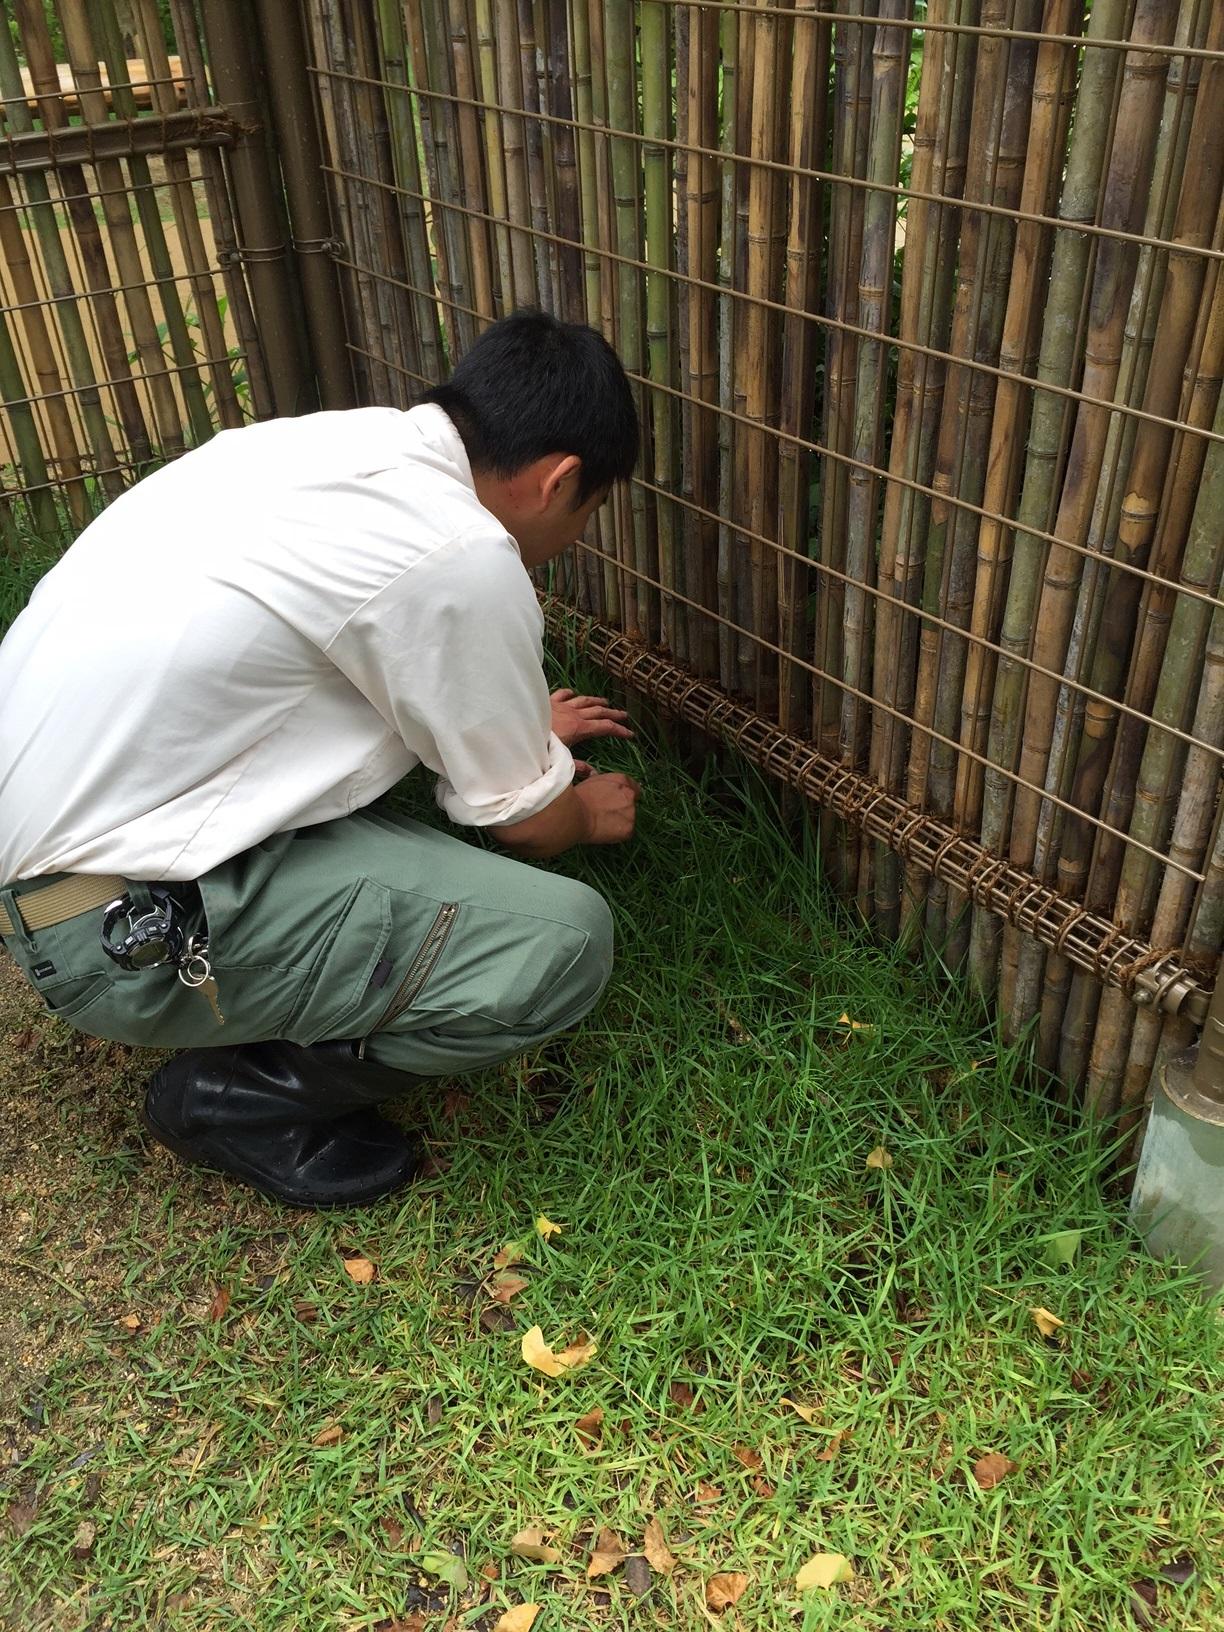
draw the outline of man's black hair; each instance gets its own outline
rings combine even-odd
[[[628,479],[636,462],[639,442],[638,419],[630,387],[616,353],[595,330],[580,324],[562,322],[541,310],[519,310],[487,328],[460,361],[448,381],[428,391],[422,400],[439,405],[452,419],[464,443],[473,469],[508,478],[549,453],[575,454],[582,462],[574,509],[617,480]]]

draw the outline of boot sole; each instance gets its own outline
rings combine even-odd
[[[325,1211],[361,1206],[383,1198],[406,1186],[415,1176],[418,1164],[402,1176],[352,1195],[326,1200],[310,1198],[276,1186],[236,1164],[223,1166],[214,1159],[204,1158],[188,1141],[181,1139],[157,1123],[145,1103],[140,1108],[141,1122],[153,1140],[191,1167],[237,1180],[262,1195],[297,1209]]]

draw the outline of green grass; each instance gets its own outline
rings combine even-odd
[[[638,765],[645,787],[639,840],[563,864],[601,887],[618,918],[620,959],[596,1016],[540,1058],[427,1091],[418,1107],[440,1169],[396,1202],[342,1217],[274,1209],[144,1149],[134,1127],[135,1090],[150,1059],[94,1050],[46,1018],[4,1097],[19,1141],[39,1107],[63,1160],[48,1183],[43,1158],[20,1170],[14,1352],[31,1349],[8,1425],[7,1493],[0,1497],[0,1623],[34,1628],[489,1629],[509,1604],[542,1605],[535,1632],[594,1627],[705,1628],[704,1585],[718,1571],[750,1577],[728,1627],[1107,1630],[1132,1624],[1130,1584],[1158,1581],[1159,1615],[1181,1628],[1218,1628],[1224,1620],[1219,1308],[1203,1305],[1190,1278],[1143,1257],[1106,1182],[1106,1153],[1018,1079],[1017,1067],[964,1008],[957,983],[928,973],[839,919],[754,796],[710,775],[703,790],[663,752],[628,749],[595,757]],[[621,1571],[588,1584],[584,1572],[595,1531],[611,1526],[632,1549],[657,1514],[681,1563],[636,1597]],[[527,1369],[520,1333],[537,1322],[558,1346],[584,1330],[599,1354],[585,1369],[553,1382]],[[485,1330],[493,1254],[509,1240],[527,1239],[514,1331]],[[850,1584],[799,1597],[793,1577],[817,1551],[854,1560]],[[511,1558],[511,1537],[529,1523],[551,1531],[563,1562],[552,1567]],[[470,1590],[452,1598],[420,1564],[427,1552],[466,1555]],[[984,1492],[971,1475],[983,1454],[1001,1452],[1016,1471]],[[1044,1238],[1084,1230],[1070,1266],[1052,1268]],[[597,1405],[606,1413],[597,1449],[583,1447],[573,1423]],[[375,1261],[379,1278],[356,1286],[341,1266],[345,1250]],[[1029,1310],[1039,1304],[1066,1321],[1056,1340],[1043,1339]],[[1188,1557],[1195,1573],[1181,1586],[1160,1578],[1161,1566]],[[71,1550],[83,1519],[97,1526],[88,1557]],[[547,1245],[533,1232],[545,1212],[564,1232]],[[561,1083],[573,1086],[553,1120],[544,1120]],[[867,1154],[885,1146],[893,1165],[865,1167]],[[232,1301],[220,1320],[209,1306],[220,1287]],[[343,1437],[318,1448],[321,1429],[339,1424]],[[847,1036],[839,1015],[875,1028]],[[813,1426],[781,1402],[810,1405]]]

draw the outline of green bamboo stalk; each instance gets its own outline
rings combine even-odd
[[[74,392],[103,494],[111,498],[123,489],[122,474],[115,469],[115,453],[78,304],[78,294],[68,264],[46,176],[38,172],[28,172],[23,179],[24,192],[38,244],[40,260],[52,300],[67,359]],[[0,29],[0,95],[5,99],[4,120],[17,134],[32,131],[34,122],[25,95],[12,34],[8,29]]]
[[[604,583],[603,593],[609,621],[627,628],[631,621],[622,609],[628,602],[628,576],[624,569],[624,542],[632,536],[631,504],[626,484],[620,484],[611,505],[600,507],[596,520]],[[607,127],[607,84],[601,67],[605,60],[603,0],[586,0],[586,15],[589,28],[590,44],[592,118],[598,124]],[[605,137],[594,144],[597,227],[596,241],[600,249],[610,249],[614,241],[609,145]],[[613,264],[607,255],[598,255],[599,328],[607,337],[615,334],[616,281]]]
[[[612,128],[632,132],[638,129],[635,36],[633,11],[618,0],[605,0],[605,57],[608,120]],[[641,184],[639,144],[625,137],[611,138],[611,166],[617,253],[630,262],[642,260],[640,192]],[[627,632],[652,644],[658,639],[658,594],[645,581],[656,578],[655,559],[648,534],[644,491],[635,483],[631,490],[632,536],[632,562],[639,576],[633,606],[626,606],[626,616],[636,611],[637,625],[627,627]],[[631,375],[642,375],[644,359],[641,278],[633,266],[617,264],[617,343],[622,362]],[[648,420],[640,388],[636,393],[643,425]]]
[[[571,19],[574,62],[574,93],[579,126],[578,139],[578,158],[581,238],[584,246],[583,267],[585,321],[596,327],[600,324],[602,298],[600,269],[599,196],[594,134],[588,127],[593,121],[594,113],[590,18],[585,0],[578,0],[573,9]]]
[[[846,587],[843,632],[843,673],[846,685],[869,693],[873,603],[861,586],[870,580],[875,556],[880,484],[875,471],[881,464],[886,356],[884,342],[859,338],[851,451],[855,459],[873,468],[869,471],[855,465],[848,474],[846,571],[851,581]],[[867,179],[883,188],[897,184],[909,43],[908,31],[879,26],[874,31],[871,115]],[[858,326],[880,335],[889,333],[896,224],[894,198],[887,191],[871,190],[865,200],[858,288]],[[868,706],[847,690],[842,697],[840,754],[845,764],[858,768],[867,751]],[[913,10],[907,0],[881,0],[880,19],[907,20]]]
[[[475,325],[470,315],[472,282],[470,242],[465,219],[455,206],[463,202],[454,150],[452,104],[423,95],[419,100],[419,115],[423,128],[432,199],[433,233],[439,264],[439,284],[450,304],[444,306],[444,322],[450,343],[451,361],[469,348],[475,337]],[[442,9],[446,0],[421,0],[419,7],[409,7],[410,36],[413,40],[417,83],[423,89],[453,94]]]
[[[203,387],[201,369],[180,297],[148,159],[136,154],[127,161],[132,194],[144,239],[144,251],[157,284],[170,352],[179,371],[173,387],[182,397],[194,442],[201,443],[211,436],[215,424]],[[93,35],[93,52],[105,63],[112,88],[108,95],[115,116],[132,120],[138,113],[134,92],[124,83],[129,73],[114,7],[108,0],[89,0],[86,18]],[[156,59],[148,50],[141,0],[133,0],[134,20],[146,73],[153,78]],[[172,109],[175,103],[173,87],[162,84],[149,89],[154,106]],[[176,222],[184,206],[194,222],[196,205],[188,183],[185,199],[181,191],[174,193]],[[187,162],[185,154],[165,155],[167,177],[176,174],[181,182]],[[157,38],[161,43],[161,24],[154,11]],[[212,356],[225,356],[224,341]],[[197,314],[203,333],[203,318]],[[172,169],[168,160],[178,161]]]
[[[148,461],[152,447],[128,357],[129,348],[113,290],[114,281],[82,166],[61,164],[53,175],[75,236],[91,302],[104,367],[129,458],[136,466]],[[34,0],[14,0],[13,9],[45,130],[58,130],[69,122],[60,90],[58,68],[43,7]]]
[[[469,24],[469,0],[449,0],[449,25],[452,81],[458,101],[454,106],[454,120],[457,128],[462,181],[461,196],[464,206],[475,213],[466,217],[472,280],[472,296],[475,310],[491,320],[496,314],[493,290],[493,261],[488,223],[481,217],[489,212],[489,200],[486,192],[481,134],[476,109],[470,105],[476,98],[478,69]]]
[[[873,690],[885,705],[873,720],[870,767],[872,777],[893,792],[903,784],[908,736],[896,715],[911,709],[917,669],[918,618],[899,609],[917,605],[924,571],[929,500],[909,486],[892,479],[886,483],[877,580],[884,595],[877,608]],[[956,199],[963,189],[977,45],[976,37],[939,30],[925,37],[911,176],[914,192]],[[907,203],[899,337],[942,351],[950,336],[954,250],[950,231],[956,211],[918,196]],[[943,360],[904,347],[899,350],[889,473],[928,486],[932,477],[946,368]],[[875,854],[875,920],[882,933],[893,937],[901,931],[900,858],[881,844]],[[932,21],[978,25],[978,0],[937,0],[927,14]],[[911,899],[910,928],[915,927],[925,882]]]
[[[641,87],[642,111],[645,226],[645,257],[652,269],[646,281],[646,328],[651,380],[670,387],[675,384],[672,341],[670,266],[674,208],[669,149],[660,144],[671,139],[671,49],[668,8],[654,0],[643,0],[640,10]],[[677,586],[675,505],[661,499],[657,506],[659,578],[664,587],[661,597],[661,632],[664,647],[674,653],[677,648],[677,606],[667,591]],[[674,399],[664,391],[650,392],[654,483],[666,493],[674,491],[676,445]]]
[[[817,311],[820,262],[819,232],[822,204],[819,183],[798,175],[792,179],[788,222],[784,299],[789,312],[783,323],[779,420],[781,431],[795,437],[808,437],[812,430],[817,338],[814,324],[805,314]],[[810,573],[796,558],[807,553],[809,541],[809,484],[813,462],[795,442],[783,441],[779,448],[779,494],[777,537],[786,552],[779,559],[778,622],[780,645],[797,659],[804,655],[808,638],[806,606]],[[829,27],[804,14],[815,12],[817,0],[797,0],[790,98],[789,163],[804,169],[822,168],[829,72]],[[798,663],[780,662],[778,719],[782,729],[806,735],[809,691]]]
[[[549,241],[549,187],[544,155],[544,128],[539,117],[541,109],[539,51],[535,12],[532,0],[517,0],[519,57],[520,102],[527,116],[524,123],[524,140],[528,178],[530,217],[533,229],[532,245],[540,300],[554,313],[559,309],[559,280],[555,245]]]

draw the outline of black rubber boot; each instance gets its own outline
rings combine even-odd
[[[303,1047],[280,1040],[187,1052],[172,1059],[151,1078],[146,1091],[144,1121],[153,1138],[187,1162],[230,1174],[265,1194],[302,1208],[362,1205],[397,1190],[414,1176],[421,1156],[393,1123],[376,1114],[373,1107],[405,1089],[414,1079],[407,1074],[356,1057],[352,1043],[337,1041]]]

